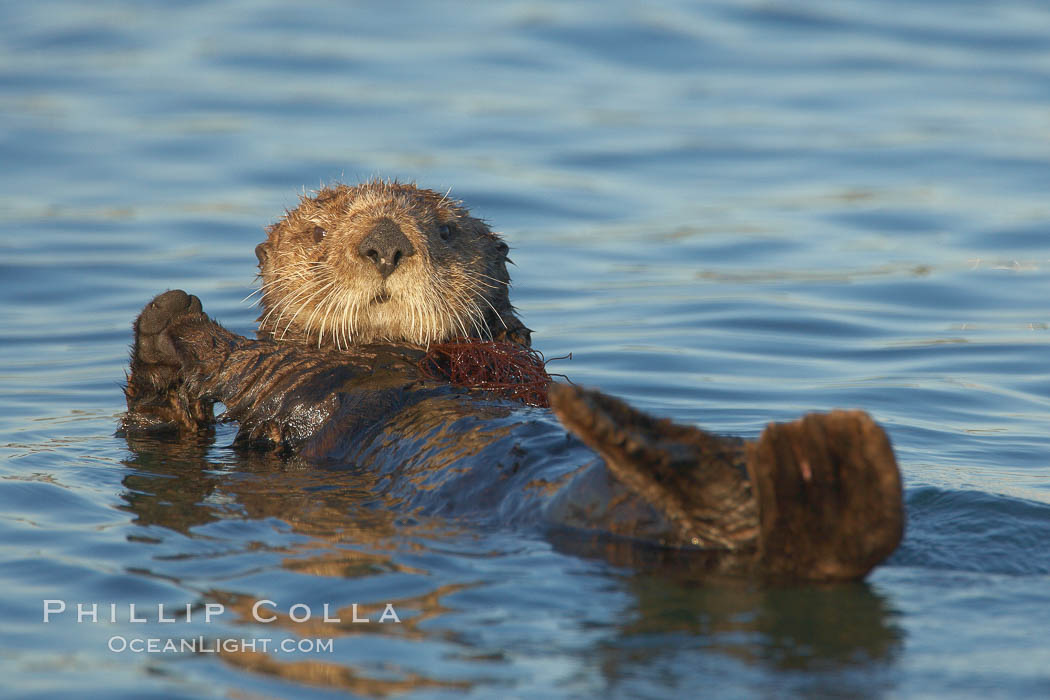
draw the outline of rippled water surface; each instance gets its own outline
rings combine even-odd
[[[4,4],[0,19],[0,667],[10,697],[503,697],[1045,696],[1050,690],[1050,371],[1050,11],[1044,2],[743,1],[601,3],[38,2]],[[574,354],[559,370],[654,412],[721,432],[755,436],[767,422],[835,406],[867,408],[892,435],[906,481],[909,528],[902,548],[862,586],[771,588],[742,583],[684,581],[561,553],[543,539],[451,521],[410,519],[370,507],[370,493],[352,477],[231,450],[232,425],[206,445],[130,442],[114,437],[132,318],[155,293],[180,286],[199,295],[210,313],[239,333],[253,326],[254,245],[304,188],[377,175],[410,179],[460,198],[511,242],[516,303],[544,354]],[[112,652],[113,639],[174,637],[334,640],[330,651],[240,654]],[[77,602],[116,605],[116,622],[76,622]],[[250,609],[258,600],[274,600],[277,622],[256,623]],[[43,600],[65,600],[71,610],[43,624]],[[288,620],[294,603],[313,606],[309,623]],[[377,622],[389,602],[402,622]],[[208,623],[205,606],[220,604],[225,612]],[[324,602],[344,623],[322,621]],[[372,623],[350,623],[352,605]]]

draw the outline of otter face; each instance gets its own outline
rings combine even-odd
[[[259,337],[341,348],[373,342],[403,342],[423,346],[457,337],[503,339],[529,345],[529,332],[516,317],[508,299],[507,245],[483,223],[455,202],[435,192],[406,184],[372,181],[359,185],[326,187],[311,197],[303,197],[298,207],[268,229],[268,239],[256,248],[262,280]]]

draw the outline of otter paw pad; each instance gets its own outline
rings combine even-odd
[[[136,323],[136,344],[135,353],[136,359],[148,364],[179,364],[178,354],[170,335],[163,332],[186,315],[202,315],[201,301],[196,297],[181,290],[171,290],[156,297],[145,306]]]

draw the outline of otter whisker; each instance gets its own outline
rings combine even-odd
[[[428,347],[432,339],[437,341],[440,335],[437,329],[441,321],[435,318],[436,313],[441,307],[441,295],[431,279],[431,283],[418,290],[416,295],[417,299],[413,321],[415,322],[417,314],[419,323],[418,329],[413,328],[417,342]]]
[[[359,309],[359,300],[355,298],[353,302],[352,311],[349,342],[353,342],[354,339],[358,332],[357,317]]]
[[[487,334],[481,328],[477,319],[480,315],[480,308],[472,302],[462,311],[470,322],[476,336],[482,338],[486,338]],[[469,335],[464,328],[463,332],[464,336]]]
[[[448,340],[455,328],[450,312],[449,303],[449,290],[442,284],[438,284],[439,291],[432,289],[431,294],[427,308],[430,312],[430,322],[428,326],[428,338],[432,329],[435,341]]]
[[[333,281],[329,281],[304,300],[289,320],[279,340],[283,340],[291,326],[295,320],[305,307],[307,303],[312,302],[315,297],[324,293],[336,283]],[[316,306],[307,321],[303,329],[304,335],[309,335],[309,330],[312,326],[313,320],[318,310]]]
[[[487,338],[491,336],[491,333],[487,332],[482,326],[482,325],[478,319],[482,316],[480,308],[474,305],[474,313],[470,315],[471,322],[475,331],[480,338]]]
[[[427,312],[431,305],[432,301],[429,285],[415,290],[411,298],[411,323],[409,337],[410,342],[420,345],[427,345],[425,330],[428,324]]]
[[[466,319],[464,319],[463,315],[458,312],[456,312],[454,320],[459,329],[459,333],[464,337],[470,337],[470,334],[467,329],[466,323],[469,319],[473,325],[473,318],[472,320],[468,314]]]
[[[440,321],[436,324],[441,330],[436,334],[442,341],[448,338],[445,336],[451,336],[456,330],[456,319],[455,310],[447,304],[442,304],[438,310],[437,316]]]
[[[353,344],[358,332],[357,327],[358,302],[356,298],[348,293],[350,300],[350,306],[347,315],[347,323],[346,334],[348,347]]]
[[[450,186],[446,192],[441,198],[438,202],[439,206],[445,202],[448,196],[451,192],[453,188]]]
[[[320,326],[318,333],[318,348],[322,346],[326,330],[328,319],[334,309],[334,305],[332,302],[335,297],[338,290],[334,287],[328,291],[323,299],[317,304],[318,310],[323,310]],[[336,339],[334,325],[332,331],[334,341]]]
[[[429,344],[425,334],[427,328],[433,324],[429,311],[433,306],[433,302],[432,295],[429,288],[424,288],[421,294],[417,294],[413,307],[412,322],[412,335],[414,340],[421,344]],[[423,296],[422,301],[417,297]]]
[[[286,284],[288,276],[293,276],[280,268],[274,272],[279,276],[268,283],[264,283],[239,302],[243,303],[257,294],[263,294],[270,289],[279,285]],[[305,276],[298,272],[294,276],[305,280]]]
[[[452,304],[456,297],[445,296],[443,306],[445,314],[448,319],[448,325],[454,330],[458,329],[458,333],[463,337],[471,337],[471,333],[467,329],[468,322],[475,331],[476,337],[484,337],[484,333],[480,332],[477,321],[477,312],[472,310],[471,305],[457,304]]]
[[[282,297],[278,299],[264,316],[260,322],[260,328],[265,329],[270,318],[276,311],[277,317],[272,325],[276,328],[284,314],[294,300],[301,295],[309,292],[311,288],[305,287],[304,289],[294,292],[288,297]]]
[[[472,286],[471,291],[477,292],[477,297],[481,299],[493,312],[505,329],[509,328],[508,327],[505,321],[500,314],[486,297],[485,295],[481,293],[477,288]],[[476,281],[471,280],[470,284],[472,285]]]
[[[477,277],[485,279],[495,283],[498,285],[506,287],[510,287],[510,282],[493,277],[480,272],[475,271],[471,273]],[[498,288],[494,286],[490,288]]]
[[[325,296],[317,306],[318,310],[324,310],[321,317],[320,328],[318,332],[317,347],[320,348],[324,339],[325,327],[325,322],[330,311],[330,307],[328,303],[331,294]]]
[[[428,324],[427,319],[427,311],[430,306],[430,302],[429,295],[424,292],[422,301],[418,294],[413,298],[412,311],[412,330],[411,335],[413,341],[422,345],[426,344],[426,340],[424,336],[425,329]]]
[[[267,289],[263,296],[264,302],[269,292],[284,286],[292,287],[288,282],[288,276],[304,280],[308,279],[301,269],[300,265],[289,264],[279,268],[279,276],[270,283],[262,285],[261,289]],[[260,325],[264,326],[273,311],[281,307],[291,306],[302,294],[309,293],[310,285],[305,285],[301,289],[294,291],[288,296],[279,296],[277,301],[264,317]]]
[[[345,308],[343,302],[343,292],[337,290],[332,296],[332,341],[335,343],[336,349],[342,349],[342,317],[345,312]]]
[[[456,308],[450,306],[449,311],[454,316],[455,322],[458,326],[460,334],[464,337],[470,337],[471,334],[467,331],[466,322],[469,321],[474,330],[478,331],[475,315],[471,310],[471,306],[460,306]]]
[[[254,290],[248,295],[242,299],[241,299],[239,303],[242,304],[246,302],[254,296],[258,294],[260,295],[263,291],[262,287]],[[261,295],[259,299],[255,301],[257,302],[253,302],[253,305],[261,300]]]
[[[469,337],[463,318],[463,312],[469,310],[463,308],[461,304],[456,304],[457,296],[450,293],[449,285],[443,281],[437,287],[441,288],[437,298],[439,302],[436,306],[440,313],[441,325],[444,329],[444,335],[450,336],[457,331],[464,337]]]
[[[338,322],[341,311],[340,305],[341,295],[337,290],[330,297],[327,303],[328,309],[322,322],[324,327],[330,319],[331,323],[330,330],[333,343],[337,349],[341,349],[340,326]],[[319,347],[321,345],[319,340]]]
[[[343,290],[340,300],[339,307],[341,312],[338,321],[339,336],[337,339],[337,348],[342,349],[341,341],[345,340],[348,349],[350,344],[347,329],[347,317],[349,298],[347,290]]]
[[[263,319],[260,326],[265,326],[271,314],[275,311],[279,311],[278,315],[273,324],[274,328],[280,325],[286,311],[290,310],[294,304],[304,303],[318,293],[309,286],[304,286],[303,288],[294,292],[288,296],[282,298],[275,304],[273,308]]]

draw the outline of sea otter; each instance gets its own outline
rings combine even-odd
[[[262,312],[256,340],[236,335],[205,316],[198,298],[174,289],[153,299],[136,320],[123,431],[209,431],[216,401],[240,424],[235,444],[246,448],[278,449],[317,466],[367,470],[378,475],[384,501],[404,510],[466,518],[478,525],[541,529],[550,536],[613,559],[776,578],[844,580],[861,578],[893,551],[901,539],[904,519],[900,476],[887,435],[862,411],[810,414],[791,424],[770,424],[756,442],[724,437],[649,416],[610,396],[562,382],[549,386],[551,412],[425,377],[418,363],[429,345],[459,337],[529,346],[530,334],[510,303],[506,244],[483,222],[446,196],[407,184],[373,181],[322,188],[268,229],[267,239],[257,247]]]

